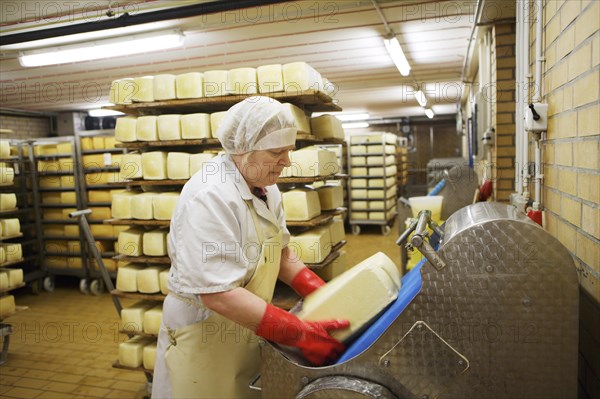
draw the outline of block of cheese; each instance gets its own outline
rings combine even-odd
[[[111,84],[109,92],[109,101],[114,104],[131,104],[135,91],[135,86],[133,78],[125,78],[121,79],[115,80]]]
[[[7,296],[1,296],[0,299],[0,320],[14,313],[16,309],[15,301],[14,296],[10,295],[5,295]]]
[[[132,102],[154,102],[154,77],[152,76],[134,77],[134,91],[132,95]]]
[[[390,165],[395,163],[395,157],[392,155],[382,156],[384,155],[373,155],[367,157],[367,165],[371,166],[372,165],[382,166],[383,165]]]
[[[47,193],[42,193],[42,202],[46,204],[61,204],[61,193],[55,193],[49,192]]]
[[[149,266],[138,271],[137,276],[137,284],[139,292],[148,294],[152,294],[160,292],[160,286],[159,273],[164,269],[158,266]]]
[[[352,189],[359,188],[366,188],[367,186],[367,179],[361,178],[352,178],[350,182],[350,186]]]
[[[350,192],[351,198],[354,199],[367,199],[368,197],[368,190],[364,189],[352,189]]]
[[[257,76],[257,72],[255,68],[245,67],[243,68],[236,68],[228,71],[228,82],[227,89],[230,94],[258,94]]]
[[[371,146],[367,146],[367,152],[371,154],[395,154],[396,148],[394,145],[369,145]]]
[[[119,365],[127,367],[136,368],[141,366],[143,361],[143,350],[145,346],[150,344],[153,342],[153,338],[148,337],[135,336],[119,345],[119,355],[118,353]]]
[[[100,149],[104,149],[104,137],[100,136],[93,136],[92,139],[93,148],[96,150]],[[60,144],[56,147],[58,147],[59,154],[61,152],[61,148]]]
[[[327,282],[346,271],[346,252],[341,250],[338,257],[325,267],[314,270],[316,271],[314,272],[326,282]]]
[[[143,361],[142,363],[144,368],[148,370],[154,370],[156,358],[156,353],[157,347],[156,343],[152,343],[145,346],[144,345],[143,352]]]
[[[312,134],[318,137],[325,138],[331,138],[343,140],[345,139],[345,135],[342,123],[339,119],[332,115],[325,114],[318,117],[313,118],[312,117],[310,121]]]
[[[188,73],[180,74],[176,76],[176,94],[178,99],[200,98],[204,96],[204,83],[203,74],[199,72],[192,72]]]
[[[14,287],[19,285],[23,283],[24,281],[23,269],[17,268],[15,269],[7,269],[8,281],[8,286],[10,287]]]
[[[118,267],[117,271],[116,284],[116,289],[123,292],[138,292],[137,283],[137,273],[146,266],[142,265],[136,264],[128,264],[123,266]]]
[[[91,137],[82,137],[80,138],[81,148],[83,150],[93,150],[93,141]]]
[[[317,189],[321,210],[333,210],[339,207],[343,207],[343,187],[340,185],[327,184]]]
[[[395,204],[395,198],[393,197],[386,200],[379,200],[369,201],[369,209],[372,210],[381,210],[388,209],[394,206]]]
[[[113,136],[107,136],[109,137],[104,137],[104,142],[106,150],[107,149],[111,149],[115,148],[116,140],[117,139]]]
[[[180,121],[181,127],[181,135],[183,139],[192,139],[211,138],[210,114],[204,113],[196,113],[192,114],[181,115]]]
[[[350,170],[350,175],[353,176],[366,176],[368,172],[368,169],[365,167],[352,167]]]
[[[181,140],[181,128],[180,119],[181,115],[177,114],[165,114],[163,115],[159,115],[157,119],[158,135],[159,140]]]
[[[333,247],[341,241],[345,239],[345,231],[344,224],[343,220],[339,219],[335,219],[330,222],[326,225],[330,229],[331,241]]]
[[[45,220],[58,220],[63,219],[63,213],[62,209],[44,209],[42,212],[42,218]]]
[[[214,158],[214,154],[210,153],[201,153],[197,154],[191,154],[190,157],[190,176],[192,176],[197,172],[202,169],[203,164],[213,158]]]
[[[204,93],[205,97],[223,96],[228,94],[227,90],[228,78],[228,71],[224,70],[213,70],[209,71],[204,71]]]
[[[159,194],[156,193],[146,192],[134,196],[131,201],[131,215],[133,219],[150,220],[154,218],[153,205],[153,201],[155,196]]]
[[[64,204],[75,205],[77,201],[76,194],[75,192],[62,192],[60,193],[61,199],[61,203]]]
[[[0,291],[6,290],[9,288],[9,284],[8,273],[6,270],[0,269]],[[0,245],[0,263],[4,263],[6,261],[3,257],[4,251],[3,253],[3,249]]]
[[[351,220],[368,220],[369,216],[368,212],[352,212]]]
[[[167,178],[167,153],[162,151],[153,151],[149,152],[142,153],[142,170],[143,178],[147,180],[162,180]]]
[[[292,168],[293,173],[297,173],[296,177],[303,177],[326,176],[338,173],[339,171],[339,167],[335,153],[330,151],[314,147],[307,147],[300,150],[294,151],[290,153],[291,162],[297,166],[297,168]]]
[[[387,189],[372,189],[368,190],[368,197],[366,198],[373,199],[386,199],[395,196],[396,192],[397,191],[396,186],[394,186]]]
[[[320,263],[328,256],[331,251],[331,239],[329,229],[326,227],[317,227],[300,234],[291,236],[289,243],[290,247],[294,249],[299,258],[305,263],[311,264]]]
[[[148,301],[140,301],[131,306],[123,308],[121,312],[121,323],[120,330],[135,333],[144,332],[144,316],[145,312],[151,309],[155,306],[155,303]]]
[[[190,154],[182,152],[169,152],[167,156],[167,177],[174,180],[179,179],[190,179]]]
[[[282,202],[286,220],[291,221],[304,221],[309,220],[319,215],[321,212],[318,193],[314,190],[306,188],[298,188],[282,193]]]
[[[5,253],[6,262],[10,262],[19,260],[23,258],[22,248],[21,243],[12,243],[8,244],[3,244],[4,249]]]
[[[391,176],[396,175],[397,171],[397,166],[395,165],[391,165],[384,168],[382,167],[373,167],[369,168],[369,175],[372,176]]]
[[[366,164],[366,157],[362,156],[352,156],[350,159],[351,166],[355,167],[356,166],[365,166]]]
[[[345,319],[350,321],[350,328],[330,333],[336,339],[343,341],[350,337],[383,310],[390,303],[396,299],[401,285],[400,276],[398,269],[391,259],[382,252],[378,252],[330,281],[306,297],[301,310],[297,315],[300,319],[311,321],[333,319]]]
[[[159,274],[159,278],[160,290],[163,295],[167,295],[168,293],[168,283],[169,269],[163,269]]]
[[[89,220],[100,221],[111,218],[111,207],[89,207],[89,208],[92,212],[92,213],[88,215]]]
[[[16,234],[20,233],[20,222],[18,218],[9,218],[7,219],[2,219],[1,218],[0,223],[2,226],[2,230],[5,237],[10,236],[16,235]]]
[[[180,195],[179,193],[175,192],[165,192],[154,196],[153,201],[153,209],[154,219],[159,220],[170,220],[175,208]]]
[[[11,210],[16,208],[17,204],[16,194],[14,193],[0,193],[0,210],[3,211]]]
[[[159,229],[145,232],[143,236],[143,254],[147,256],[163,256],[167,255],[167,243],[166,238],[168,231],[166,230]]]
[[[227,111],[223,111],[221,112],[211,113],[210,115],[211,127],[212,136],[217,138],[217,132],[221,122],[225,115],[226,115]]]
[[[299,131],[307,133],[311,133],[310,127],[310,123],[309,119],[306,115],[303,110],[296,106],[292,104],[288,103],[283,103],[283,107],[287,109],[292,115],[294,117],[295,123]]]
[[[282,66],[281,64],[274,64],[270,65],[264,65],[257,68],[258,87],[260,93],[267,93],[280,92],[284,90]]]
[[[6,255],[5,250],[3,246],[0,246],[0,264],[5,263],[6,261]],[[9,280],[6,280],[6,284],[8,284],[7,281]],[[7,278],[7,276],[4,277]]]
[[[153,83],[153,95],[155,100],[157,101],[175,99],[176,95],[175,75],[171,74],[160,74],[154,76]]]
[[[148,116],[141,116],[137,118],[136,131],[136,137],[138,141],[158,141],[158,131],[157,116],[150,115]]]
[[[368,186],[371,188],[376,188],[391,187],[395,185],[396,183],[396,176],[391,176],[384,179],[384,178],[369,179]]]
[[[9,158],[10,156],[10,145],[8,140],[0,140],[0,158]]]
[[[131,117],[127,116],[117,118],[116,122],[115,131],[115,137],[117,141],[124,142],[131,142],[136,141],[137,137],[136,135],[137,123],[137,117]]]
[[[298,92],[308,90],[319,90],[323,87],[321,75],[313,68],[305,62],[295,62],[286,64],[282,66],[284,85],[285,91]]]
[[[131,191],[121,191],[112,195],[111,214],[112,217],[118,219],[132,219],[132,198],[139,193]]]
[[[118,238],[118,248],[116,248],[120,254],[131,256],[140,256],[143,254],[142,249],[143,241],[143,237],[144,229],[137,227],[133,227],[119,233]]]
[[[3,185],[8,185],[13,183],[14,181],[14,169],[10,167],[0,167],[0,184]]]
[[[67,268],[74,269],[82,269],[83,267],[82,258],[79,256],[74,256],[72,257],[68,257],[66,258]]]
[[[123,179],[130,179],[143,178],[142,155],[138,153],[128,153],[123,155],[121,162],[119,176]]]
[[[160,329],[160,325],[162,320],[162,304],[152,308],[148,310],[144,313],[143,327],[143,331],[148,334],[158,335]]]
[[[350,151],[351,155],[360,154],[365,154],[367,153],[367,149],[365,145],[353,145],[351,146],[350,147]]]
[[[104,202],[110,202],[111,200],[111,191],[109,190],[90,190],[88,192],[87,191],[88,201],[93,203]],[[123,190],[112,190],[115,191],[125,191]]]

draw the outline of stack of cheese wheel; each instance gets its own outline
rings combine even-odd
[[[19,268],[0,268],[0,291],[6,291],[19,286],[23,284],[24,280],[23,270]]]
[[[340,169],[335,152],[320,148],[315,146],[311,146],[290,152],[290,159],[291,165],[282,171],[282,177],[310,177],[327,176],[337,174]]]
[[[156,356],[156,341],[162,320],[162,304],[152,301],[141,301],[131,306],[124,308],[121,313],[121,330],[129,334],[136,333],[144,333],[144,336],[136,336],[120,344],[119,349],[119,361],[120,365],[133,368],[142,367],[148,370],[153,370]]]
[[[350,177],[350,191],[352,214],[352,220],[375,220],[385,222],[395,213],[397,186],[397,170],[395,153],[396,149],[396,136],[391,133],[375,133],[371,134],[360,134],[350,136]]]
[[[113,80],[109,92],[109,101],[114,104],[126,105],[135,102],[147,102],[162,101],[231,95],[245,95],[266,94],[287,91],[285,92],[300,93],[308,90],[325,91],[332,95],[335,91],[335,87],[310,65],[304,62],[293,62],[285,64],[271,64],[254,67],[238,67],[227,70],[210,70],[202,72],[194,71],[176,75],[167,73],[153,76],[130,77]]]

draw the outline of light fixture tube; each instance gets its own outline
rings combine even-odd
[[[370,126],[369,123],[365,122],[355,122],[353,123],[343,123],[342,126],[344,129],[361,128],[365,128]]]
[[[424,94],[421,90],[418,90],[418,91],[414,93],[415,98],[422,107],[425,107],[427,103],[427,99]]]
[[[398,69],[403,76],[408,76],[411,68],[401,48],[397,38],[395,37],[390,39],[384,39],[384,43],[387,50],[390,56]]]
[[[183,35],[180,31],[175,30],[156,32],[148,34],[138,34],[125,37],[121,37],[71,45],[20,52],[19,59],[21,66],[26,67],[53,65],[121,56],[161,50],[178,47],[183,45]]]
[[[430,108],[425,108],[425,114],[429,119],[433,119],[434,115],[435,115],[432,109]]]
[[[349,121],[363,121],[369,119],[369,114],[367,113],[359,113],[355,114],[341,114],[335,115],[338,119],[344,122]]]

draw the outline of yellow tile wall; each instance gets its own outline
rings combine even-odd
[[[594,397],[600,384],[600,363],[597,355],[600,339],[598,327],[600,318],[600,93],[599,42],[600,1],[559,1],[545,0],[544,5],[544,53],[546,60],[543,71],[544,97],[549,106],[549,127],[543,147],[544,176],[543,187],[543,204],[546,210],[545,227],[548,232],[558,238],[573,255],[582,291],[580,317],[579,398]],[[534,35],[531,49],[536,48]],[[534,54],[530,60],[534,65]]]

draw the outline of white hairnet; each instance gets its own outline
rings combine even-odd
[[[290,111],[277,100],[262,96],[254,96],[245,99],[231,107],[221,122],[216,134],[226,152],[233,154],[241,154],[257,150],[263,150],[291,146],[295,144],[297,128],[294,118]]]

